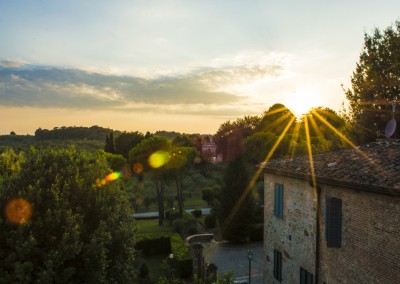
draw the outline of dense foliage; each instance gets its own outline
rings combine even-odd
[[[357,142],[368,142],[383,136],[386,124],[392,117],[391,104],[394,100],[398,104],[400,97],[400,21],[397,21],[393,27],[389,27],[383,32],[375,28],[373,35],[365,34],[364,39],[364,46],[355,70],[351,78],[352,89],[347,90],[346,95],[350,103],[350,118],[353,124],[353,129]],[[399,137],[399,128],[395,135]]]
[[[232,161],[229,164],[224,179],[225,183],[222,189],[219,197],[220,203],[218,210],[218,217],[221,227],[222,236],[227,240],[234,242],[240,242],[245,240],[248,236],[248,230],[251,223],[252,217],[254,210],[254,202],[252,199],[252,195],[245,191],[248,185],[249,177],[241,154]]]
[[[127,198],[119,181],[107,182],[100,187],[96,187],[96,180],[103,179],[110,173],[106,158],[100,153],[79,152],[75,149],[51,150],[39,150],[32,148],[26,153],[17,155],[10,149],[0,156],[0,164],[2,168],[0,188],[0,210],[6,214],[0,220],[0,283],[28,283],[32,282],[45,283],[110,283],[114,282],[131,283],[135,280],[136,274],[134,263],[135,257],[135,239],[136,227]]]
[[[35,138],[39,140],[64,140],[79,139],[96,140],[100,140],[104,141],[106,136],[114,131],[110,129],[98,126],[84,127],[78,127],[74,126],[72,127],[68,127],[62,126],[64,127],[56,127],[51,130],[38,128],[35,132]]]

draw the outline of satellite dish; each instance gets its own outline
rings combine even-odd
[[[396,124],[397,124],[395,119],[393,117],[387,124],[385,130],[385,136],[388,138],[390,138],[394,133],[396,129]]]
[[[388,138],[390,138],[394,133],[396,129],[396,125],[397,125],[396,121],[394,117],[395,107],[394,103],[392,106],[392,118],[387,124],[385,128],[385,136]]]

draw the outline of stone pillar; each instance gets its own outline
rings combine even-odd
[[[200,278],[203,278],[203,268],[204,264],[203,251],[203,246],[199,243],[195,243],[191,245],[191,249],[193,258],[193,275],[198,274],[196,275]]]

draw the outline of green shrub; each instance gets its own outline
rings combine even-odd
[[[199,218],[202,216],[202,210],[200,209],[196,209],[192,211],[191,212],[191,213],[194,217]]]
[[[175,219],[179,218],[179,211],[177,209],[173,208],[171,209],[165,210],[165,218],[168,220],[175,220]]]
[[[177,233],[178,233],[183,237],[197,233],[197,223],[195,218],[191,215],[186,213],[181,219],[176,219],[178,220],[173,221],[173,226]]]
[[[190,253],[189,248],[184,242],[179,235],[175,234],[177,235],[172,235],[170,239],[171,245],[171,252],[174,256],[174,266],[176,273],[180,276],[178,277],[185,278],[190,277],[192,272],[192,259]]]

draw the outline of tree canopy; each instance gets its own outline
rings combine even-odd
[[[39,150],[32,148],[24,155],[16,155],[11,152],[0,156],[0,166],[7,170],[7,174],[1,173],[3,179],[0,185],[0,210],[6,213],[0,219],[0,283],[26,283],[33,282],[52,283],[56,282],[65,283],[133,283],[136,275],[134,266],[135,254],[135,239],[136,227],[130,206],[123,190],[123,184],[105,177],[110,173],[106,159],[101,153],[78,152],[74,149],[50,150]],[[101,187],[96,186],[96,180],[105,180]]]
[[[351,80],[352,89],[348,89],[345,94],[350,103],[350,118],[352,122],[356,140],[361,143],[371,141],[383,135],[386,123],[392,118],[391,104],[394,100],[398,104],[400,95],[400,20],[383,31],[375,29],[372,35],[365,33],[364,38],[364,46],[355,70],[352,75]],[[399,137],[399,128],[396,132],[396,137]]]

